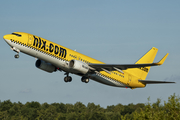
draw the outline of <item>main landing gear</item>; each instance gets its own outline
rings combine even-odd
[[[88,83],[89,82],[89,78],[85,76],[84,75],[81,79],[82,82]]]
[[[70,74],[68,73],[63,74],[68,76],[64,77],[64,81],[67,82],[71,82],[72,81],[72,77],[68,75]]]
[[[70,74],[66,72],[67,73],[63,74],[68,76],[64,77],[64,81],[67,82],[71,82],[72,81],[72,77],[68,75]],[[87,83],[89,82],[89,77],[85,76],[84,75],[81,79],[82,82]]]

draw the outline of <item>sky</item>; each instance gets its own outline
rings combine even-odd
[[[1,38],[0,43],[0,52],[1,56],[0,63],[0,100],[2,101],[10,99],[13,103],[19,101],[23,103],[34,101],[42,103],[46,102],[50,104],[53,103],[68,103],[73,104],[77,102],[81,102],[86,105],[92,102],[105,108],[108,106],[120,104],[126,105],[131,103],[135,104],[148,102],[147,98],[150,97],[150,102],[156,102],[157,98],[159,98],[163,101],[167,101],[169,96],[175,94],[180,96],[180,69],[179,71],[180,65],[180,32],[180,0],[175,0],[171,1],[167,0],[153,0],[149,1],[137,0],[136,1],[132,0],[125,1],[117,0],[93,0],[89,1],[79,0],[78,1],[72,0],[65,1],[59,0],[33,0],[29,1],[19,0],[8,0],[4,1],[0,1],[0,34]],[[14,32],[24,32],[36,35],[64,46],[106,63],[113,64],[133,64],[149,50],[153,47],[159,48],[155,61],[158,62],[167,52],[169,55],[162,66],[152,67],[146,79],[151,80],[173,81],[177,84],[147,85],[145,88],[129,89],[113,87],[98,83],[92,80],[87,84],[81,82],[81,77],[71,74],[73,80],[69,83],[64,83],[64,72],[60,72],[48,73],[37,68],[35,66],[36,59],[20,52],[20,59],[14,59],[15,52],[10,49],[3,39],[3,36]]]

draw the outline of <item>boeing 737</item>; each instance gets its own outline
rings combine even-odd
[[[15,33],[4,35],[3,37],[6,42],[10,47],[14,51],[18,53],[15,56],[15,58],[19,58],[19,53],[21,52],[31,56],[37,58],[35,66],[40,69],[50,73],[54,72],[58,70],[60,71],[64,71],[66,76],[64,78],[64,82],[72,82],[72,77],[68,73],[75,74],[81,76],[81,82],[88,83],[90,78],[91,79],[98,82],[104,84],[111,86],[129,88],[133,89],[136,88],[142,88],[146,86],[146,84],[170,83],[174,83],[175,82],[161,81],[157,81],[145,80],[151,66],[158,66],[163,64],[168,55],[168,52],[158,63],[153,63],[155,57],[158,50],[157,48],[153,47],[142,57],[134,64],[106,64],[102,62],[65,47],[35,35],[30,34],[22,32],[13,32]]]

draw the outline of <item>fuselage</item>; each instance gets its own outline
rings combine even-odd
[[[71,73],[76,74],[80,76],[84,76],[84,74],[81,74],[72,70],[69,66],[69,61],[74,60],[82,62],[88,65],[89,64],[106,64],[102,62],[87,56],[75,51],[55,43],[40,37],[30,34],[22,32],[14,32],[14,33],[6,35],[3,37],[4,39],[11,48],[13,50],[17,52],[22,52],[26,54],[44,61],[51,64],[60,70],[62,70],[68,73]],[[118,87],[134,88],[139,87],[145,87],[145,85],[141,83],[138,82],[138,78],[136,76],[132,75],[125,70],[122,73],[118,71],[111,71],[111,73],[110,74],[105,71],[100,71],[90,72],[85,75],[89,77],[89,78],[98,82],[108,85]],[[82,67],[84,66],[79,66]]]

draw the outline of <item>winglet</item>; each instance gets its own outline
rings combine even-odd
[[[157,65],[162,65],[166,59],[169,54],[168,52],[158,63],[154,63]]]

